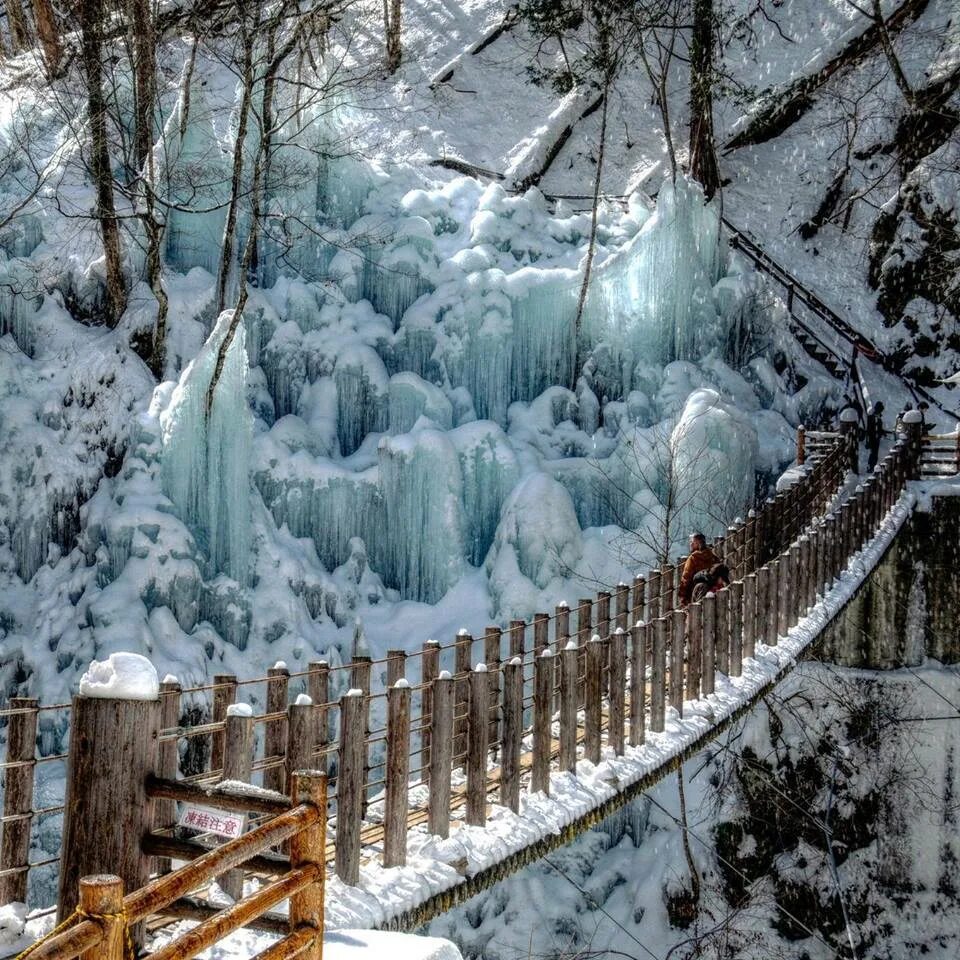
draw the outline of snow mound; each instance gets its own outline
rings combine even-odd
[[[159,698],[159,682],[156,670],[151,662],[142,655],[126,652],[116,652],[104,661],[94,660],[80,679],[79,696],[94,698],[150,701]]]

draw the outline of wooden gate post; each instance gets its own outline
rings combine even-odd
[[[157,774],[159,762],[159,738],[161,707],[158,688],[155,700],[111,699],[78,695],[73,697],[59,884],[58,922],[62,922],[76,908],[80,878],[114,871],[131,891],[144,885],[150,877],[151,858],[141,851],[141,839],[154,827],[154,801],[148,797],[145,786],[147,776]]]
[[[39,700],[31,698],[11,698],[9,704],[11,712],[7,740],[7,763],[18,764],[7,769],[3,808],[4,820],[0,850],[0,869],[12,871],[28,864],[32,820],[38,708]],[[24,870],[0,877],[0,904],[15,902],[27,903],[28,870]]]
[[[97,946],[81,954],[81,960],[123,960],[126,953],[126,922],[123,913],[123,896],[124,884],[120,877],[108,874],[84,876],[80,881],[77,889],[79,906],[83,913],[96,921],[103,931],[103,936]]]
[[[298,771],[290,777],[290,798],[296,804],[309,803],[318,811],[319,819],[311,826],[294,835],[290,841],[290,853],[291,869],[295,870],[310,865],[317,869],[316,879],[291,897],[289,903],[289,924],[291,933],[303,927],[312,927],[316,934],[307,948],[297,955],[308,960],[322,960],[323,945],[325,885],[325,862],[327,783],[326,776],[313,772]]]

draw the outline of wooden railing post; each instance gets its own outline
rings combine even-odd
[[[287,707],[287,742],[285,748],[285,782],[289,784],[293,771],[314,769],[313,750],[316,739],[316,728],[317,710],[309,696],[301,693],[295,702]]]
[[[291,896],[289,902],[289,927],[291,933],[307,926],[316,932],[308,947],[297,955],[308,960],[322,960],[324,923],[325,877],[325,848],[327,793],[327,781],[324,775],[312,772],[296,771],[290,776],[290,797],[295,804],[310,804],[317,810],[318,818],[312,825],[294,834],[290,841],[290,862],[292,871],[312,865],[316,870],[316,879]]]
[[[597,626],[596,633],[600,636],[601,640],[605,640],[610,636],[611,616],[611,594],[606,591],[599,591],[597,597]]]
[[[656,570],[652,570],[646,581],[646,609],[648,622],[654,622],[660,617],[662,608],[661,601],[661,577],[660,572]]]
[[[661,603],[660,614],[664,615],[674,609],[675,605],[674,595],[675,591],[675,587],[674,566],[668,563],[661,569],[661,578],[660,589]]]
[[[525,640],[526,624],[525,620],[515,619],[510,621],[510,658],[518,656],[522,658],[525,652]],[[569,612],[567,609],[567,630],[569,623]],[[558,625],[560,623],[558,614]]]
[[[748,513],[745,529],[744,576],[755,572],[757,568],[757,546],[756,539],[759,526],[757,514],[752,508]]]
[[[533,751],[530,788],[532,792],[543,792],[549,795],[549,769],[551,750],[551,739],[552,687],[554,671],[553,654],[548,647],[535,658],[534,678]]]
[[[386,654],[387,665],[386,678],[386,688],[389,689],[395,686],[398,680],[405,678],[406,664],[406,651],[402,649],[389,649]]]
[[[919,480],[921,476],[922,428],[922,414],[916,410],[910,410],[905,413],[901,421],[901,432],[905,439],[907,448],[906,461],[906,479],[911,480]]]
[[[737,580],[730,583],[728,590],[729,598],[730,652],[729,675],[735,677],[742,676],[744,605],[744,581]]]
[[[608,742],[618,757],[624,753],[625,733],[626,661],[627,652],[626,645],[626,635],[622,627],[617,627],[609,640],[609,721]]]
[[[630,620],[631,624],[635,624],[645,620],[645,605],[646,583],[644,576],[639,576],[634,577],[631,596],[631,609]]]
[[[641,621],[636,623],[630,628],[630,727],[629,742],[631,746],[640,746],[645,740],[645,713],[647,646],[649,631],[647,624]]]
[[[650,701],[650,729],[655,732],[663,732],[665,721],[666,689],[666,673],[667,619],[659,618],[652,623],[653,634],[652,653],[652,667]]]
[[[776,594],[776,614],[774,630],[776,637],[786,636],[789,630],[790,574],[789,567],[790,557],[789,552],[781,554],[771,565],[775,575],[777,587]],[[772,574],[771,581],[775,578]]]
[[[789,627],[793,628],[798,622],[801,614],[802,600],[804,595],[803,578],[804,572],[801,565],[802,561],[802,551],[800,542],[794,542],[791,546],[789,552],[790,561],[789,565],[790,575]]]
[[[171,674],[160,683],[161,720],[161,731],[179,727],[182,686]],[[161,777],[168,779],[177,779],[179,759],[176,739],[168,739],[159,743],[158,772]],[[154,829],[164,829],[173,827],[176,822],[176,806],[172,800],[156,800],[155,805],[155,814]],[[156,873],[167,873],[171,868],[171,861],[165,857],[156,859],[155,867]]]
[[[282,661],[278,661],[273,667],[267,670],[266,714],[286,713],[289,697],[289,670]],[[264,749],[265,759],[284,755],[287,737],[287,723],[285,717],[265,723]],[[280,792],[285,792],[285,767],[281,764],[263,770],[263,787]]]
[[[473,637],[465,630],[460,630],[457,636],[455,651],[455,687],[453,761],[455,767],[463,764],[466,754],[467,744],[469,689],[469,678],[472,668],[472,649]]]
[[[630,623],[629,619],[630,611],[630,587],[622,581],[618,583],[616,590],[616,628],[628,631]]]
[[[115,870],[126,888],[133,890],[143,886],[149,878],[151,858],[142,852],[140,839],[152,829],[154,821],[154,801],[146,794],[146,777],[157,772],[159,753],[160,705],[158,684],[154,700],[111,699],[79,695],[73,698],[59,885],[58,923],[71,914],[76,906],[80,878]]]
[[[329,709],[327,705],[330,701],[329,668],[327,661],[313,661],[308,664],[307,692],[316,708],[317,715],[315,732],[316,732],[315,750],[325,749],[329,745],[330,739]],[[327,757],[318,764],[311,764],[312,767],[318,767],[324,771],[327,771]]]
[[[454,723],[455,694],[454,681],[448,671],[441,671],[433,683],[433,706],[431,722],[431,733],[432,747],[430,761],[428,827],[430,833],[446,839],[449,835],[452,757],[453,739],[451,735]]]
[[[805,429],[802,424],[798,427],[797,434],[797,446],[796,459],[798,465],[804,465],[805,461]]]
[[[80,954],[80,960],[124,960],[126,953],[127,925],[124,915],[123,898],[124,883],[120,877],[105,873],[82,877],[79,882],[76,895],[79,908],[86,915],[95,920],[103,932],[102,938],[96,946]]]
[[[544,612],[534,613],[533,622],[534,652],[538,655],[549,646],[549,624],[550,618],[548,613]]]
[[[220,674],[215,674],[213,678],[214,687],[213,692],[212,714],[211,718],[213,723],[224,723],[228,707],[236,701],[237,679],[236,675]],[[224,757],[224,731],[214,731],[211,740],[211,747],[210,764],[211,770],[222,770]]]
[[[4,819],[0,849],[0,870],[13,871],[26,866],[29,860],[30,837],[32,820],[38,710],[38,699],[16,697],[9,700],[9,708],[15,712],[10,715],[7,731],[7,762],[19,765],[8,768],[5,773],[5,787],[3,811]],[[0,905],[16,902],[27,903],[28,871],[24,869],[19,872],[8,873],[0,879]]]
[[[578,660],[578,676],[585,678],[586,672],[586,647],[592,635],[592,612],[593,602],[588,598],[581,598],[578,603],[577,628],[577,640],[579,649]],[[586,686],[585,681],[578,691],[578,704],[581,708],[585,706]]]
[[[723,588],[716,594],[715,607],[714,653],[716,670],[728,677],[730,670],[729,664],[730,660],[729,625],[730,614],[729,605],[729,588]]]
[[[476,665],[470,676],[470,690],[468,720],[468,742],[466,762],[466,801],[465,820],[468,825],[484,826],[486,822],[486,765],[489,737],[489,678],[486,664],[481,663]]]
[[[700,696],[700,690],[702,667],[702,641],[703,637],[702,618],[702,606],[700,602],[691,603],[685,608],[686,612],[687,647],[685,699],[690,700],[697,700]]]
[[[670,615],[671,622],[670,627],[671,632],[670,651],[670,704],[677,712],[682,717],[684,686],[685,636],[686,630],[685,614],[683,610],[673,609]]]
[[[440,643],[435,640],[428,640],[422,645],[421,662],[421,715],[420,719],[421,763],[421,783],[428,784],[430,780],[431,758],[433,699],[434,687],[433,682],[439,674],[440,652]]]
[[[366,735],[364,694],[360,688],[353,688],[340,698],[340,737],[337,785],[337,813],[335,867],[338,876],[345,884],[358,885],[361,845],[361,826],[365,795]]]
[[[572,773],[576,773],[576,752],[578,697],[577,685],[578,681],[578,650],[575,640],[569,640],[560,653],[561,673],[559,770]]]
[[[757,624],[758,578],[757,573],[749,573],[743,580],[743,625],[742,658],[753,658],[755,654]]]
[[[561,601],[555,608],[555,637],[558,647],[562,649],[565,645],[565,641],[570,638],[570,608],[566,601]],[[522,646],[519,653],[522,657]]]
[[[503,721],[500,792],[501,804],[516,813],[519,811],[520,779],[520,761],[523,726],[523,669],[521,656],[516,656],[503,664]]]
[[[711,695],[715,690],[716,661],[715,652],[716,624],[716,596],[711,591],[701,600],[703,627],[701,689],[704,697]]]
[[[844,453],[847,469],[855,473],[859,473],[858,424],[857,413],[849,407],[841,412],[840,417],[839,430],[844,447]]]
[[[488,748],[492,756],[496,757],[499,750],[500,732],[499,705],[500,707],[501,656],[502,630],[496,626],[488,626],[485,631],[484,644],[484,661],[487,667],[488,697]]]
[[[409,789],[410,723],[411,690],[408,680],[399,677],[387,692],[387,738],[385,780],[384,839],[383,867],[404,866],[406,862],[407,817]]]
[[[600,761],[601,743],[600,732],[602,713],[602,682],[605,651],[605,644],[599,635],[594,635],[588,643],[586,649],[584,733],[584,757],[597,765]]]
[[[255,745],[254,724],[252,709],[248,704],[232,703],[227,709],[225,720],[225,731],[223,780],[250,784],[252,780],[252,768]],[[235,900],[242,898],[244,874],[242,868],[225,872],[218,880],[219,884],[224,891]]]

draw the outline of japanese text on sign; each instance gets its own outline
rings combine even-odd
[[[240,815],[226,813],[188,805],[183,808],[178,822],[179,826],[210,833],[223,837],[232,838],[240,836],[243,831],[245,818]]]

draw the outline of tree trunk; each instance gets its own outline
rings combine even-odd
[[[107,107],[102,88],[101,34],[102,20],[102,0],[81,0],[79,7],[83,69],[86,77],[90,131],[90,152],[89,165],[96,189],[97,203],[96,215],[100,225],[106,265],[107,303],[106,318],[109,326],[116,326],[125,307],[127,298],[122,270],[120,238],[114,200],[113,181],[107,134]]]
[[[693,26],[690,57],[690,173],[703,187],[706,198],[710,199],[720,187],[720,180],[714,138],[712,105],[714,29],[713,0],[694,0],[693,13]]]
[[[43,49],[47,77],[52,78],[57,72],[62,54],[62,49],[59,30],[55,12],[49,0],[33,0],[33,6],[38,35]]]
[[[399,68],[402,56],[401,37],[402,0],[389,0],[389,10],[385,1],[385,13],[387,13],[386,36],[387,70],[392,74]]]
[[[153,122],[155,102],[156,49],[154,25],[150,0],[129,0],[128,13],[132,27],[134,51],[134,77],[135,105],[134,157],[136,171],[142,171],[147,159],[148,152],[153,148]]]
[[[7,14],[12,53],[16,53],[30,45],[31,39],[28,23],[20,0],[5,0],[5,7]]]

